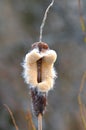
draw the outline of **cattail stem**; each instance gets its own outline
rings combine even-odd
[[[42,115],[40,113],[38,116],[38,130],[42,130]]]
[[[39,42],[42,42],[42,35],[44,26],[46,21],[47,15],[49,11],[50,7],[52,7],[54,2],[54,0],[52,0],[52,1],[47,8],[44,15],[42,23],[40,27],[40,33]]]

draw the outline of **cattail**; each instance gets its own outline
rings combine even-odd
[[[56,77],[56,73],[53,66],[54,66],[54,62],[56,61],[57,55],[55,51],[50,49],[46,43],[42,42],[42,37],[43,29],[47,16],[49,10],[52,5],[53,5],[54,1],[55,0],[52,0],[52,1],[46,10],[44,16],[42,23],[40,27],[40,33],[39,42],[32,44],[32,51],[26,54],[23,66],[24,68],[24,77],[27,84],[30,84],[30,90],[32,102],[33,112],[36,117],[38,117],[38,130],[42,130],[42,117],[46,109],[47,101],[47,95],[49,91],[49,90],[53,89],[54,81],[54,80]]]
[[[54,69],[53,67],[55,60],[56,62],[57,55],[55,51],[50,49],[46,43],[42,42],[37,42],[33,44],[32,45],[33,50],[30,52],[26,54],[24,64],[23,63],[24,71],[24,76],[26,83],[30,85],[30,90],[32,102],[32,106],[34,115],[38,118],[39,130],[41,130],[42,126],[42,117],[46,109],[47,101],[47,95],[49,91],[49,90],[53,89],[54,81],[55,77],[56,79],[56,74]]]

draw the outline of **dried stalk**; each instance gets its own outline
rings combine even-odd
[[[83,19],[81,8],[80,0],[78,0],[78,5],[80,17],[80,19],[82,31],[84,34],[84,42],[86,42],[86,30],[84,18]]]
[[[38,116],[38,130],[42,130],[42,115],[40,113]]]
[[[47,8],[44,15],[42,23],[40,27],[40,33],[39,42],[42,42],[42,35],[44,26],[46,21],[47,15],[49,11],[50,7],[52,7],[54,2],[54,0],[52,0],[52,1],[48,7]]]
[[[81,94],[81,93],[83,89],[86,77],[86,72],[85,72],[82,78],[82,79],[79,91],[78,97],[78,101],[80,110],[80,114],[83,125],[86,130],[86,121],[84,113],[84,104],[82,103]]]
[[[17,125],[14,117],[12,112],[9,107],[5,104],[2,105],[8,110],[8,111],[10,115],[14,125],[16,130],[20,130],[19,129]]]

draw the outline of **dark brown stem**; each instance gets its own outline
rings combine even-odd
[[[39,84],[42,80],[42,58],[38,60],[37,63],[37,80]],[[38,118],[38,130],[42,130],[42,115],[43,114],[39,113]],[[39,45],[39,53],[40,53],[42,49]],[[40,43],[39,42],[39,44],[40,44]]]
[[[42,58],[38,60],[37,63],[37,80],[39,84],[42,80]]]

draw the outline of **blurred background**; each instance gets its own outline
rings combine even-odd
[[[56,0],[53,6],[50,10],[48,14],[48,18],[47,18],[43,33],[43,41],[47,43],[51,49],[57,50],[58,58],[55,64],[56,71],[58,72],[58,77],[54,86],[54,90],[49,92],[48,99],[48,104],[46,112],[43,119],[43,130],[84,130],[83,125],[81,120],[80,115],[79,107],[77,98],[81,81],[83,74],[86,70],[86,44],[83,39],[84,39],[84,35],[81,28],[80,18],[79,17],[78,0]],[[33,130],[32,127],[31,118],[27,124],[26,116],[29,111],[30,117],[32,114],[32,119],[34,124],[37,130],[37,119],[33,116],[31,108],[31,100],[28,86],[24,82],[22,75],[23,68],[22,68],[21,64],[23,61],[25,55],[31,48],[31,44],[39,40],[39,31],[45,10],[49,4],[51,0],[0,0],[0,130],[13,130],[15,129],[9,114],[6,109],[1,104],[7,104],[13,112],[16,122],[20,130]],[[84,19],[86,24],[86,0],[82,0],[81,3],[83,14]],[[86,88],[84,88],[82,97],[83,99],[83,103],[86,104],[85,97],[86,93]]]

